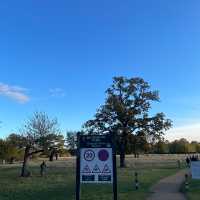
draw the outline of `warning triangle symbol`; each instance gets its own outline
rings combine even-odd
[[[91,171],[88,165],[86,165],[83,169],[82,173],[91,173]]]
[[[101,172],[97,164],[96,164],[94,168],[93,169],[92,173],[101,173]]]
[[[108,165],[106,164],[104,167],[103,171],[101,172],[104,173],[111,173],[111,171]]]

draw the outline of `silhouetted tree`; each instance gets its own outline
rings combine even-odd
[[[130,79],[123,77],[113,77],[113,83],[110,88],[106,91],[107,98],[106,96],[105,104],[100,107],[95,115],[94,119],[90,120],[85,123],[84,127],[89,134],[102,134],[110,132],[114,132],[120,142],[120,166],[123,167],[125,166],[125,153],[127,145],[127,140],[129,135],[131,134],[135,135],[134,146],[136,152],[136,146],[139,141],[141,137],[152,137],[156,140],[163,136],[165,130],[169,129],[171,126],[171,120],[165,119],[165,115],[163,113],[159,113],[154,116],[149,116],[149,111],[151,107],[151,102],[159,102],[159,96],[158,91],[150,91],[150,85],[141,78],[130,78]]]

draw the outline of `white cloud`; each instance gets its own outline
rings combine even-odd
[[[27,89],[17,86],[12,86],[2,83],[0,83],[0,94],[1,96],[5,96],[15,100],[20,103],[25,103],[29,101],[30,99],[31,98],[24,93],[28,90]]]
[[[66,96],[65,91],[61,88],[53,88],[49,90],[51,96],[54,97],[62,97]]]
[[[199,141],[200,141],[200,122],[198,123],[193,123],[177,127],[170,129],[172,130],[167,131],[166,135],[166,139],[170,141],[172,141],[176,139],[186,138],[189,141],[194,141],[192,140]]]

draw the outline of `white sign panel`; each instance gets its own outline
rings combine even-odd
[[[113,169],[112,152],[112,148],[82,148],[80,154],[80,178],[81,183],[113,183]]]
[[[195,179],[200,179],[200,161],[194,161],[192,162],[191,163],[191,170],[192,178]]]

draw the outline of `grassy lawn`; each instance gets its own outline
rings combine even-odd
[[[0,167],[0,199],[3,200],[64,200],[74,200],[75,198],[74,194],[75,188],[75,167],[71,166],[67,166],[65,163],[61,165],[53,164],[55,165],[48,168],[48,173],[46,177],[39,177],[39,167],[34,165],[31,166],[32,177],[28,178],[19,178],[20,166],[9,167]],[[134,170],[131,168],[122,169],[118,169],[118,188],[119,200],[143,200],[148,194],[150,187],[160,179],[163,177],[173,174],[177,172],[177,168],[171,168],[166,166],[163,168],[144,168],[138,171],[139,173],[140,188],[138,192],[134,190],[133,182],[133,178]],[[112,187],[109,185],[82,185],[81,192],[82,197],[81,200],[112,200]]]
[[[188,200],[199,200],[200,198],[200,180],[191,180],[189,185],[189,189],[186,193],[187,197],[188,197]]]

